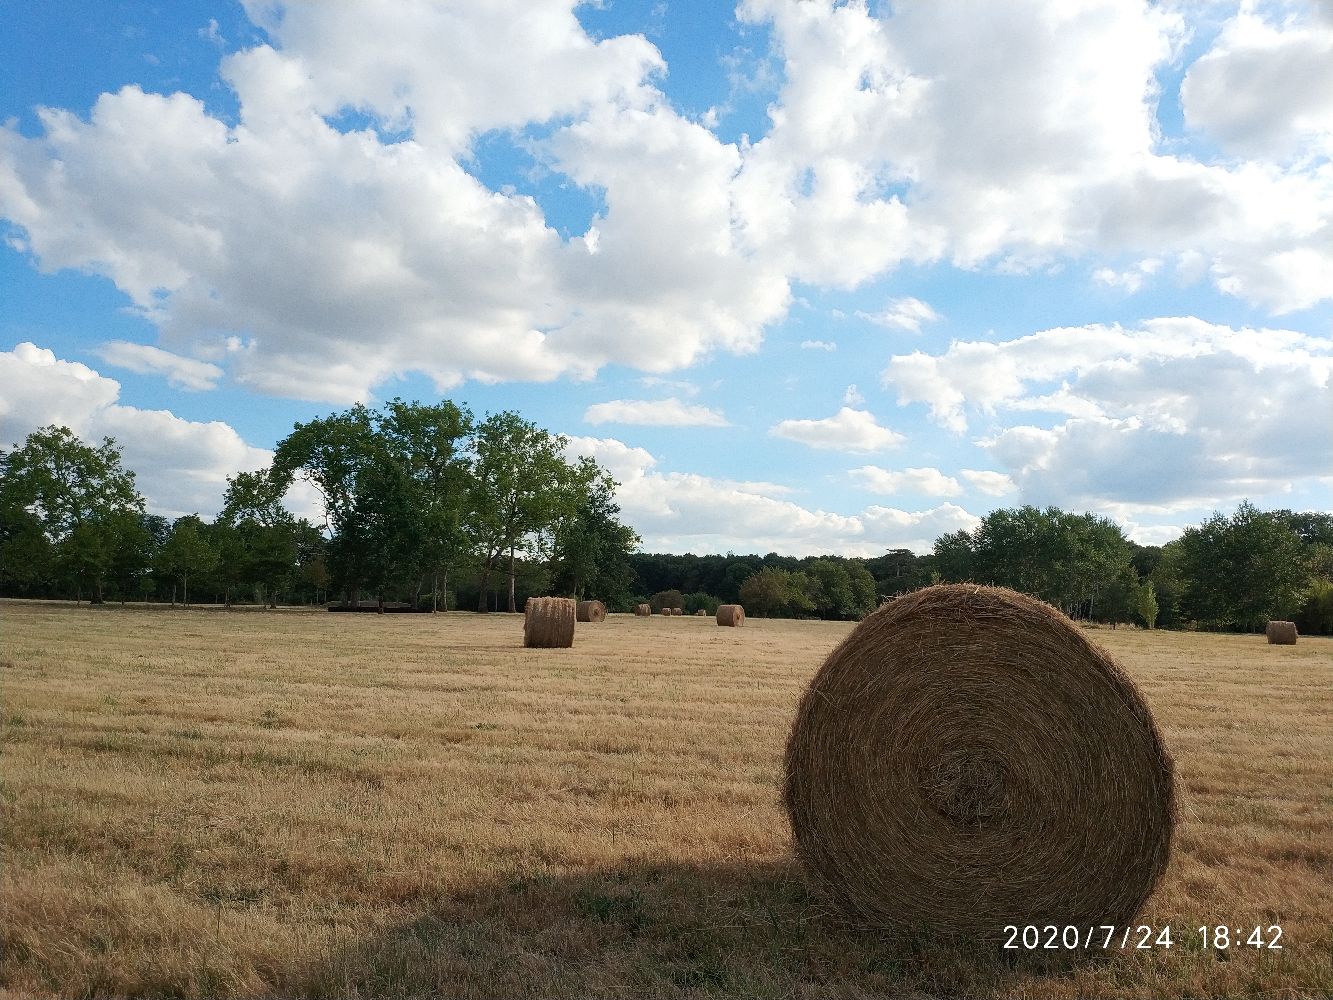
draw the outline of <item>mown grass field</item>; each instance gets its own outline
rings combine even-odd
[[[601,625],[580,625],[575,650],[522,650],[520,617],[395,616],[92,609],[0,604],[0,695],[3,699],[3,869],[0,880],[0,996],[123,996],[829,997],[999,995],[1033,997],[1324,996],[1333,988],[1333,641],[1304,639],[1295,647],[1268,647],[1262,638],[1101,630],[1096,633],[1142,687],[1177,758],[1184,811],[1171,868],[1141,922],[1184,930],[1206,924],[1283,926],[1282,951],[1173,949],[1111,954],[1047,967],[974,949],[847,929],[802,885],[779,802],[781,753],[798,693],[849,624],[760,621],[722,630],[709,619],[613,616]]]

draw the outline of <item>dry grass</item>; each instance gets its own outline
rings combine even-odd
[[[12,996],[696,996],[845,997],[978,994],[1035,997],[1316,996],[1333,992],[1333,643],[1313,637],[1294,647],[1268,646],[1264,638],[1098,630],[1146,695],[1176,759],[1183,814],[1172,862],[1143,923],[1283,925],[1283,951],[1202,952],[1196,947],[1123,954],[1046,969],[916,937],[885,938],[843,928],[808,891],[794,866],[779,797],[782,750],[799,693],[850,625],[749,620],[745,629],[718,629],[710,619],[666,623],[614,615],[571,650],[523,650],[520,616],[405,616],[106,611],[7,604],[0,608],[3,709],[3,879],[0,885],[0,992]]]

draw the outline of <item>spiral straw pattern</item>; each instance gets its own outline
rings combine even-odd
[[[824,662],[799,706],[786,754],[785,801],[799,857],[811,879],[845,915],[865,925],[982,939],[995,939],[1007,924],[1125,925],[1138,913],[1167,866],[1174,824],[1173,762],[1137,689],[1118,665],[1057,610],[1011,590],[973,585],[941,585],[904,595],[866,618]]]

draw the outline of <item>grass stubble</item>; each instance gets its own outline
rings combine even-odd
[[[184,997],[641,996],[831,997],[1000,995],[1018,997],[1328,996],[1333,986],[1333,641],[1304,638],[1297,647],[1267,646],[1264,637],[1108,630],[1095,633],[1142,689],[1176,758],[1182,817],[1168,874],[1138,922],[1176,930],[1175,947],[1043,960],[919,936],[887,936],[849,928],[807,889],[795,864],[779,797],[782,752],[800,692],[850,624],[749,620],[744,629],[719,629],[711,619],[613,616],[579,628],[574,650],[522,649],[522,616],[385,616],[74,608],[9,602],[0,605],[0,997],[180,996]],[[1200,925],[1283,927],[1282,950],[1202,950],[1182,936]]]

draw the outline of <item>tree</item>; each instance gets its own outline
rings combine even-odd
[[[1187,581],[1182,603],[1191,617],[1213,626],[1251,631],[1261,629],[1270,618],[1287,618],[1299,607],[1301,590],[1308,584],[1307,567],[1301,540],[1284,517],[1257,510],[1248,500],[1241,503],[1231,518],[1217,512],[1197,527],[1188,528],[1180,539],[1183,575]]]
[[[814,610],[806,589],[810,587],[810,578],[805,575],[774,567],[765,567],[747,578],[740,588],[739,599],[748,612],[760,617]]]
[[[102,602],[104,582],[112,565],[120,533],[126,530],[126,517],[142,516],[145,504],[135,487],[135,474],[122,466],[120,449],[109,436],[97,448],[85,444],[66,427],[51,425],[29,434],[22,446],[4,456],[5,493],[11,508],[16,504],[36,517],[43,533],[56,551],[57,563],[70,577],[80,597],[83,586],[92,586],[94,602]]]
[[[933,548],[935,571],[940,581],[952,583],[974,580],[973,559],[973,540],[971,534],[963,529],[954,532],[945,534],[936,539]]]
[[[174,607],[176,600],[176,587],[179,582],[182,589],[182,603],[189,606],[189,583],[192,576],[197,577],[213,571],[218,565],[219,555],[208,529],[196,514],[192,514],[176,519],[158,554],[156,569],[167,579],[172,581],[171,602]]]
[[[679,590],[672,589],[655,593],[651,597],[649,601],[653,613],[660,613],[663,608],[684,608],[685,601],[684,596]]]
[[[847,565],[847,570],[852,592],[851,614],[859,619],[875,610],[878,600],[876,582],[869,570],[864,564],[858,561],[853,561]]]
[[[385,477],[367,470],[372,463],[384,460],[377,440],[371,411],[359,404],[346,411],[296,425],[291,434],[278,444],[269,474],[275,491],[282,495],[297,476],[314,487],[321,497],[324,515],[324,528],[332,536],[326,557],[334,585],[342,589],[345,602],[359,600],[360,590],[375,573],[371,564],[385,557],[375,551],[377,539],[364,520],[375,508],[376,500],[362,495],[363,491]]]
[[[569,592],[577,599],[594,595],[614,606],[627,606],[635,578],[628,558],[640,542],[639,535],[618,520],[620,509],[613,497],[617,483],[591,459],[583,457],[568,480],[567,488],[573,492],[564,505],[570,513],[556,524],[553,541],[553,581],[556,588]]]
[[[1155,626],[1159,609],[1153,580],[1145,580],[1136,587],[1134,606],[1134,611],[1146,628],[1152,630]]]
[[[570,494],[564,487],[573,473],[561,456],[568,439],[552,434],[508,411],[489,416],[476,428],[470,488],[468,531],[477,549],[481,564],[478,611],[487,611],[486,594],[490,577],[507,554],[509,575],[508,606],[511,613],[517,611],[515,594],[516,554],[534,536],[550,530],[562,515],[561,500]]]
[[[388,404],[379,426],[391,452],[406,471],[408,514],[414,526],[417,544],[413,567],[422,581],[431,580],[432,611],[439,611],[441,593],[447,593],[449,575],[468,545],[463,523],[467,514],[468,463],[464,445],[474,426],[470,412],[448,401],[431,406],[394,399]]]

